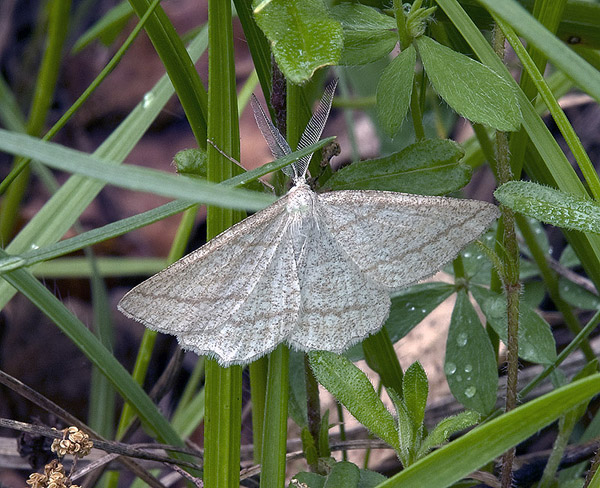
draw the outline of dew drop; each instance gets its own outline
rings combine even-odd
[[[147,109],[153,101],[154,97],[154,96],[151,92],[147,92],[144,96],[142,102],[142,108]]]
[[[444,368],[446,375],[453,375],[456,371],[457,368],[455,363],[449,362],[445,364],[445,368]]]
[[[413,306],[412,305],[409,309],[409,311],[413,312],[415,311],[415,307]]]
[[[471,252],[467,252],[463,253],[464,258],[470,258],[471,256]]]
[[[469,373],[471,372],[473,368],[471,364],[466,364],[464,368],[465,373]]]
[[[421,308],[421,313],[426,314],[427,312],[427,310],[423,308],[422,310]]]
[[[34,243],[33,242],[30,246],[30,247],[32,250],[36,250],[39,249],[39,245],[38,245]]]
[[[476,387],[472,386],[466,388],[465,393],[464,391],[466,397],[468,398],[472,398],[476,393]]]
[[[456,341],[459,347],[462,347],[466,345],[468,341],[468,337],[466,333],[462,332],[460,333],[459,333],[456,339]]]

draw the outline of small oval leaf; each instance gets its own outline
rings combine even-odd
[[[330,11],[333,18],[341,23],[344,35],[344,44],[342,56],[338,64],[345,65],[358,65],[373,62],[389,54],[395,46],[398,40],[396,32],[396,23],[394,19],[369,6],[356,3],[342,3],[333,7]]]
[[[578,308],[586,310],[600,310],[600,297],[594,294],[582,287],[572,282],[565,278],[561,277],[559,280],[559,291],[561,298],[571,305]]]
[[[441,303],[453,293],[455,289],[453,285],[440,282],[434,282],[414,285],[400,292],[392,297],[392,303],[389,316],[385,326],[392,342],[395,343],[407,334]]]
[[[464,153],[460,145],[450,140],[431,139],[420,141],[407,147],[401,151],[378,159],[360,161],[338,170],[325,182],[324,187],[334,190],[357,189],[396,191],[424,195],[443,195],[461,188],[469,182],[471,175],[471,168],[467,165],[459,162]]]
[[[549,324],[541,317],[525,302],[521,300],[520,307],[520,321],[518,333],[519,343],[519,357],[525,360],[541,364],[552,364],[556,358],[556,345]],[[485,316],[488,322],[503,342],[507,344],[507,323],[506,300],[505,296],[479,286],[472,286],[470,290]]]
[[[600,233],[600,204],[590,199],[579,198],[559,190],[531,182],[521,181],[511,181],[500,186],[494,193],[495,197],[503,204],[518,212],[555,226],[586,232]]]
[[[436,42],[427,36],[422,36],[416,39],[417,47],[427,75],[436,92],[460,115],[474,122],[482,123],[501,131],[515,131],[520,127],[522,118],[515,88],[492,69]]]
[[[362,424],[373,433],[396,449],[398,449],[398,441],[395,420],[382,402],[365,374],[345,357],[326,351],[316,351],[308,354],[310,365],[317,380],[322,385]]]
[[[358,488],[360,477],[360,470],[355,464],[345,461],[334,464],[324,484],[324,488]]]
[[[452,314],[446,347],[445,370],[446,376],[451,392],[458,401],[466,407],[486,415],[494,408],[498,381],[497,367],[495,354],[489,338],[482,325],[476,312],[471,304],[465,290],[460,290],[457,295],[456,303]]]
[[[416,62],[416,49],[411,45],[394,58],[383,72],[378,83],[376,95],[378,116],[381,123],[388,136],[392,137],[398,133],[406,117],[408,110],[412,93],[415,64]]]
[[[343,35],[342,28],[339,22],[331,17],[324,5],[322,0],[273,0],[263,8],[254,14],[257,23],[271,43],[271,49],[280,69],[291,82],[298,84],[306,82],[319,67],[336,64],[340,58],[343,44]],[[258,4],[258,0],[253,0],[253,8]]]

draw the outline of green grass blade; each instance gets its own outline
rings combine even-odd
[[[129,374],[110,352],[106,349],[87,327],[72,314],[63,304],[26,270],[16,270],[3,277],[9,284],[22,293],[36,306],[55,323],[90,360],[112,383],[116,389],[135,409],[146,426],[157,433],[158,437],[164,442],[182,445],[182,441],[165,418],[160,414],[157,408],[140,386],[134,382]],[[0,255],[6,254],[0,250]]]
[[[70,178],[23,229],[6,248],[7,253],[15,254],[58,241],[68,230],[103,187],[102,183],[76,175]],[[94,153],[94,156],[110,160],[122,161],[137,143],[174,92],[166,74],[120,125],[101,145]],[[190,44],[190,56],[197,60],[206,48],[206,37],[201,34]],[[14,296],[14,290],[4,282],[0,282],[0,309]]]
[[[199,147],[206,148],[206,133],[207,94],[194,65],[193,57],[187,53],[183,43],[160,5],[153,13],[146,24],[145,29],[165,68],[179,98],[189,123]],[[151,6],[151,0],[130,0],[130,3],[140,19]]]
[[[241,209],[258,210],[273,202],[274,198],[268,195],[241,189],[231,189],[201,180],[187,178],[157,170],[129,165],[120,165],[116,162],[108,162],[82,152],[49,142],[43,141],[23,134],[13,133],[0,129],[0,149],[11,153],[23,155],[39,161],[49,166],[82,175],[128,189],[150,192],[158,195],[183,199],[226,207]]]
[[[493,420],[479,427],[422,459],[397,475],[378,485],[378,488],[444,488],[465,477],[500,455],[511,447],[526,439],[570,409],[600,392],[600,373],[549,393]]]

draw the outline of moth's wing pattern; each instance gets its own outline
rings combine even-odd
[[[414,195],[379,191],[338,191],[319,195],[318,199],[323,219],[340,246],[368,278],[392,291],[398,290],[431,276],[457,255],[461,249],[481,235],[499,215],[497,207],[492,204],[480,201],[451,198]]]
[[[205,353],[226,354],[219,346],[219,331],[225,328],[230,332],[233,324],[243,327],[265,327],[259,320],[263,310],[255,304],[257,299],[257,287],[260,292],[265,280],[273,273],[288,272],[285,268],[290,263],[280,263],[279,259],[286,254],[289,218],[285,208],[286,196],[271,206],[233,226],[203,246],[137,286],[124,296],[118,307],[126,315],[142,323],[151,329],[178,336],[183,346]],[[272,286],[287,287],[280,295],[286,299],[266,302],[270,304],[272,313],[295,323],[298,315],[293,306],[294,301],[299,302],[299,290],[286,281]],[[238,360],[219,356],[222,362]],[[238,316],[248,321],[241,325]]]
[[[269,262],[268,266],[255,283],[252,290],[229,318],[217,326],[200,331],[192,330],[178,334],[178,341],[185,349],[189,349],[200,355],[209,355],[215,357],[223,367],[235,364],[246,364],[270,352],[283,341],[293,328],[298,319],[301,300],[300,295],[300,285],[297,278],[296,265],[290,235],[284,235]],[[283,234],[289,234],[289,228]]]
[[[320,209],[316,209],[316,214],[309,218],[309,225],[304,225],[296,237],[304,238],[304,243],[299,252],[296,245],[298,278],[300,283],[301,303],[300,315],[297,325],[286,340],[291,346],[302,351],[325,350],[340,353],[381,328],[389,314],[390,300],[388,292],[366,277],[338,243],[321,220],[319,214]]]

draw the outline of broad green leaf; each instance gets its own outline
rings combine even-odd
[[[384,190],[404,192],[425,195],[440,195],[449,193],[463,187],[471,178],[471,167],[460,162],[464,153],[459,145],[451,140],[432,139],[417,142],[408,146],[401,151],[378,159],[361,161],[350,165],[334,173],[326,182],[324,186],[333,190],[354,189]]]
[[[419,362],[415,362],[404,372],[403,387],[403,399],[406,405],[408,412],[412,419],[415,429],[420,429],[424,419],[429,387],[426,373]]]
[[[440,304],[454,292],[454,286],[446,283],[437,282],[418,284],[404,290],[392,297],[392,302],[390,311],[390,315],[385,326],[390,336],[391,341],[395,343],[406,335]]]
[[[418,454],[419,458],[427,454],[433,448],[441,445],[448,441],[450,436],[474,425],[480,420],[481,416],[478,412],[466,411],[453,416],[445,418],[436,425],[423,442]]]
[[[485,465],[513,446],[528,438],[572,408],[600,392],[600,373],[551,392],[477,427],[466,434],[424,457],[406,469],[379,485],[378,488],[445,488]]]
[[[360,469],[360,478],[358,488],[374,488],[387,479],[385,476],[375,471],[367,469]]]
[[[504,184],[495,191],[494,195],[502,203],[515,211],[549,224],[564,228],[586,232],[600,233],[600,204],[590,199],[579,198],[559,190],[531,182],[521,181],[513,181]]]
[[[342,26],[344,35],[344,47],[339,64],[346,65],[357,65],[372,62],[385,56],[394,48],[398,40],[397,35],[394,31],[397,27],[394,19],[371,7],[357,3],[341,3],[330,10],[332,17],[339,21]]]
[[[406,117],[409,107],[412,92],[415,66],[416,60],[416,50],[412,44],[391,61],[384,71],[379,81],[377,88],[377,110],[379,119],[388,136],[392,137],[397,134]]]
[[[332,468],[324,484],[324,488],[358,488],[360,477],[360,472],[358,467],[354,464],[350,462],[346,462],[342,461],[335,464]]]
[[[309,80],[317,69],[323,66],[337,64],[341,55],[343,43],[343,35],[342,28],[339,22],[330,16],[322,0],[273,0],[254,14],[257,23],[270,41],[273,54],[279,67],[288,79],[295,84],[300,84]],[[258,0],[253,0],[254,9],[258,4]]]
[[[297,480],[298,483],[303,483],[309,488],[323,488],[326,480],[325,476],[320,475],[316,473],[308,472],[300,472],[292,477],[292,480]],[[298,485],[291,481],[287,488],[298,488]]]
[[[497,367],[495,354],[489,339],[465,291],[461,290],[457,295],[456,303],[452,314],[446,347],[445,370],[447,380],[451,391],[455,398],[466,407],[477,411],[483,414],[487,414],[494,408],[498,381]]]
[[[518,333],[519,343],[519,357],[528,361],[543,364],[552,364],[556,358],[556,345],[549,324],[524,302],[520,302],[520,321]],[[482,287],[473,286],[470,290],[485,316],[491,326],[506,345],[507,339],[507,323],[506,298],[502,295]]]
[[[472,243],[463,249],[460,254],[465,272],[471,283],[476,283],[489,285],[490,280],[490,275],[492,264],[482,249],[476,243]],[[490,227],[492,228],[477,239],[485,245],[493,249],[496,241],[496,231],[495,233],[496,222]],[[451,262],[444,267],[444,271],[450,275],[454,275],[454,269]]]
[[[474,122],[481,123],[502,131],[514,131],[519,128],[522,119],[515,88],[496,72],[488,67],[438,43],[427,36],[422,36],[416,39],[417,47],[427,75],[437,93],[460,115]]]
[[[398,443],[394,418],[382,402],[365,374],[345,357],[325,351],[309,352],[309,362],[317,380],[362,424],[369,430],[396,449],[398,448]]]
[[[344,30],[344,48],[338,64],[346,66],[362,65],[374,62],[388,55],[393,49],[397,42],[397,35],[393,32],[384,30],[380,31]]]
[[[372,7],[358,3],[353,3],[345,2],[332,7],[330,11],[332,16],[339,21],[343,28],[348,30],[369,31],[392,30],[398,29],[394,18],[384,14],[380,11]]]
[[[561,277],[559,279],[559,292],[561,297],[568,303],[575,307],[587,310],[600,310],[600,297],[594,294],[589,291],[565,278]]]

